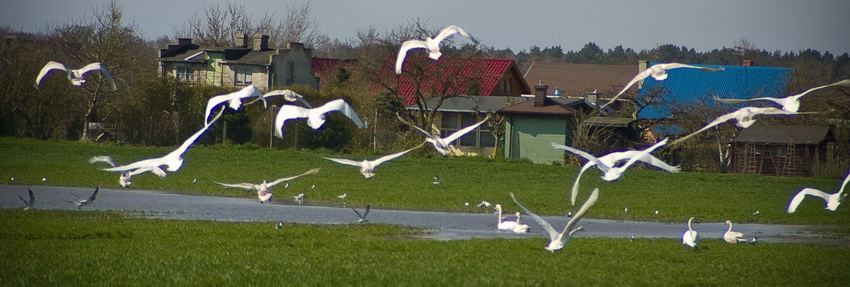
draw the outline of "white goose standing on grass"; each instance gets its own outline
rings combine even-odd
[[[670,165],[648,153],[644,153],[638,150],[629,150],[631,151],[614,152],[598,158],[598,160],[608,166],[613,166],[620,162],[628,160],[637,157],[637,160],[644,162],[661,169],[673,173],[678,173],[681,168]],[[596,161],[588,161],[583,165],[572,186],[570,199],[573,206],[575,202],[578,192],[580,180],[585,171],[596,165]],[[563,149],[564,145],[553,144],[556,148]],[[628,208],[625,208],[625,212],[628,213]],[[643,156],[638,157],[641,153]]]
[[[550,239],[549,244],[544,248],[547,250],[553,252],[561,249],[568,244],[572,234],[582,229],[581,227],[573,228],[578,222],[598,200],[599,189],[597,188],[592,191],[590,196],[575,215],[571,218],[569,220],[562,232],[558,233],[551,225],[539,216],[533,213],[518,202],[512,193],[510,194],[514,202],[539,224],[543,229],[547,231]]]
[[[617,161],[606,160],[604,161],[583,151],[573,148],[555,143],[551,143],[553,147],[571,152],[595,163],[595,166],[600,169],[604,173],[602,179],[606,181],[612,181],[616,180],[632,165],[639,160],[643,159],[653,151],[667,143],[668,139],[666,137],[665,139],[656,143],[650,147],[632,154],[631,157],[624,165],[617,167],[609,163]],[[669,168],[672,166],[666,165],[655,165],[670,172],[678,172],[678,168]],[[651,161],[648,163],[652,164]]]
[[[373,160],[367,160],[357,161],[348,159],[323,157],[321,158],[328,160],[341,164],[346,165],[358,167],[360,168],[360,172],[366,179],[370,179],[375,176],[375,170],[379,165],[383,163],[397,158],[402,156],[411,151],[421,147],[425,144],[423,143],[413,148],[396,153],[387,155]]]
[[[226,102],[231,109],[235,110],[239,110],[242,105],[242,101],[244,98],[257,97],[265,103],[265,100],[262,93],[253,85],[249,85],[237,91],[225,94],[215,96],[209,99],[206,107],[204,120],[207,121],[213,109],[218,105]],[[208,121],[207,124],[211,124]]]
[[[17,196],[24,202],[25,206],[24,210],[31,210],[35,209],[34,206],[35,198],[34,200],[34,195],[31,189],[28,188],[29,200],[25,200],[24,198],[19,195]]]
[[[817,189],[809,188],[805,188],[800,191],[794,196],[789,204],[787,211],[789,214],[794,213],[800,204],[806,196],[820,197],[826,201],[826,205],[825,209],[831,211],[835,211],[842,201],[846,199],[846,194],[843,194],[844,190],[850,179],[850,173],[845,178],[839,189],[836,193],[830,194],[824,192]]]
[[[623,87],[619,93],[608,102],[601,106],[600,110],[603,109],[614,102],[634,84],[651,76],[658,81],[663,81],[668,77],[667,70],[679,68],[686,68],[699,69],[705,71],[716,71],[725,70],[722,68],[714,68],[702,67],[678,63],[662,63],[660,64],[656,64],[639,73],[629,82]]]
[[[691,225],[693,220],[696,218],[694,217],[690,217],[688,221],[688,230],[683,233],[682,238],[682,242],[683,244],[693,248],[696,248],[700,240],[700,237],[697,231],[693,230]]]
[[[748,241],[744,238],[744,234],[740,232],[732,231],[733,225],[731,220],[726,220],[725,223],[729,225],[728,229],[727,230],[724,234],[724,240],[729,243],[735,244],[736,243],[743,242],[747,242]]]
[[[73,193],[70,193],[79,199],[76,201],[68,201],[66,202],[74,203],[78,208],[78,209],[89,204],[93,203],[99,191],[99,186],[98,186],[91,196],[86,199],[79,196]]]
[[[258,184],[250,183],[224,183],[213,181],[209,182],[223,186],[226,188],[238,188],[243,189],[247,192],[253,191],[257,191],[258,198],[261,204],[265,202],[270,202],[272,195],[271,188],[278,184],[296,179],[303,176],[317,174],[321,168],[315,168],[298,175],[287,177],[279,178],[273,181],[269,182],[265,180]]]
[[[444,156],[448,155],[450,152],[450,147],[451,143],[464,135],[468,133],[487,121],[489,119],[489,115],[483,120],[477,123],[459,130],[444,138],[441,138],[432,134],[429,132],[405,120],[399,115],[397,113],[397,118],[402,122],[418,130],[426,136],[426,142],[431,143],[440,154]]]
[[[791,115],[814,114],[819,114],[831,112],[832,111],[816,112],[791,112],[772,107],[744,107],[733,112],[720,116],[699,130],[684,137],[678,139],[671,143],[671,146],[682,142],[710,128],[732,119],[736,120],[736,125],[742,128],[748,128],[756,121],[755,116],[760,115]]]
[[[287,120],[306,118],[308,126],[314,129],[318,129],[326,122],[326,113],[339,111],[353,121],[359,128],[363,128],[364,124],[351,106],[342,99],[338,99],[329,102],[319,107],[313,108],[304,108],[299,106],[289,105],[283,105],[277,115],[275,123],[275,135],[281,139],[283,136],[283,126]]]
[[[714,100],[728,104],[736,104],[745,102],[765,100],[774,102],[778,104],[782,107],[782,110],[794,113],[799,110],[801,98],[810,93],[822,89],[841,86],[850,87],[850,78],[830,84],[811,88],[801,93],[783,98],[766,97],[762,97],[747,99],[722,99],[715,96],[713,98]]]
[[[49,61],[41,70],[35,81],[37,88],[44,76],[46,76],[51,70],[60,70],[65,72],[68,74],[68,78],[74,86],[82,86],[86,81],[84,77],[85,74],[92,71],[100,71],[109,81],[113,90],[117,90],[117,87],[113,78],[106,68],[101,63],[97,62],[89,64],[80,69],[70,69],[61,63],[53,61]]]
[[[439,32],[437,36],[423,40],[410,40],[406,41],[402,44],[397,56],[395,67],[396,74],[401,74],[403,63],[408,51],[412,49],[426,49],[429,55],[432,60],[438,60],[442,54],[440,51],[440,43],[445,39],[456,34],[469,38],[474,44],[478,44],[480,42],[460,27],[454,25],[450,25]]]
[[[181,146],[162,157],[152,158],[142,160],[125,165],[104,169],[103,170],[108,171],[125,172],[143,168],[157,168],[163,165],[166,165],[168,171],[175,172],[180,169],[184,161],[183,155],[188,149],[200,136],[204,134],[215,121],[219,119],[223,112],[223,108],[213,120],[209,122],[202,128],[183,142]]]

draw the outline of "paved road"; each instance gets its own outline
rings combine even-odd
[[[180,194],[146,190],[101,188],[95,203],[83,208],[91,210],[116,210],[144,212],[145,216],[160,218],[198,220],[288,222],[332,224],[354,223],[357,218],[350,208],[272,204],[259,204],[256,199]],[[528,221],[533,233],[521,234],[498,232],[494,228],[495,215],[488,213],[455,213],[373,209],[368,218],[370,222],[420,227],[434,230],[428,237],[442,240],[476,238],[507,238],[546,237],[544,231],[534,222]],[[640,222],[592,219],[584,218],[581,223],[587,232],[580,232],[576,237],[649,238],[679,238],[687,226],[683,223]],[[836,239],[825,234],[820,228],[796,225],[736,224],[734,229],[749,235],[757,235],[760,242],[796,242],[850,245],[847,239]],[[36,209],[77,209],[74,205],[66,201],[77,199],[71,193],[87,197],[94,190],[89,188],[37,186],[32,188],[36,199]],[[0,208],[22,208],[23,204],[17,196],[27,197],[27,186],[0,185]],[[723,223],[701,223],[695,227],[700,233],[702,238],[721,238],[728,226]],[[555,226],[562,226],[567,222],[566,217],[543,217]]]

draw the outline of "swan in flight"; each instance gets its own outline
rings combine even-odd
[[[78,208],[78,209],[89,204],[93,203],[99,191],[99,185],[89,198],[83,198],[73,193],[70,193],[78,198],[78,200],[76,201],[69,201],[67,202],[74,203]]]
[[[368,220],[366,218],[370,211],[370,204],[367,204],[367,205],[363,214],[362,214],[352,207],[351,208],[355,213],[358,217],[358,223],[361,223],[368,222]]]
[[[747,242],[747,239],[744,238],[744,234],[740,232],[732,231],[733,225],[731,220],[726,220],[725,223],[729,225],[728,229],[724,234],[724,240],[729,243]]]
[[[600,109],[603,109],[611,104],[630,88],[634,84],[645,79],[650,76],[657,81],[663,81],[668,77],[667,70],[679,68],[686,68],[699,69],[705,71],[716,71],[725,70],[722,68],[714,68],[702,67],[678,63],[663,63],[659,64],[656,64],[639,73],[616,95],[608,102],[606,104],[602,105]]]
[[[688,221],[688,230],[683,233],[682,238],[682,242],[683,244],[693,248],[697,248],[696,247],[700,240],[700,237],[697,231],[693,230],[691,226],[692,221],[696,218],[692,217],[691,217]]]
[[[93,71],[99,71],[110,81],[113,91],[118,89],[111,75],[106,68],[101,63],[97,62],[89,64],[80,69],[70,69],[61,63],[53,61],[49,61],[41,70],[35,81],[37,88],[44,76],[46,76],[51,70],[60,70],[65,72],[68,74],[68,78],[74,86],[82,86],[86,81],[84,78],[84,74]]]
[[[378,167],[377,166],[383,163],[400,157],[413,150],[420,148],[425,143],[423,143],[413,148],[396,153],[387,155],[373,160],[366,160],[358,161],[347,159],[337,158],[321,157],[323,158],[340,164],[354,166],[360,168],[360,172],[366,179],[370,179],[375,176],[374,170]]]
[[[205,133],[212,124],[219,119],[222,114],[224,109],[221,109],[214,119],[208,123],[202,128],[183,142],[181,146],[162,157],[152,158],[141,160],[130,164],[103,169],[106,171],[111,171],[124,172],[144,168],[152,168],[166,165],[168,171],[175,172],[181,168],[184,160],[183,155],[188,149],[201,135]]]
[[[806,196],[820,197],[826,201],[826,205],[825,209],[831,211],[835,211],[842,201],[846,199],[846,194],[843,194],[844,190],[850,179],[850,173],[845,178],[839,189],[836,193],[830,194],[824,192],[817,189],[809,188],[805,188],[798,192],[792,199],[787,210],[788,213],[794,213],[799,205]]]
[[[444,138],[441,138],[432,134],[429,132],[405,120],[399,115],[397,113],[397,118],[402,122],[418,130],[426,136],[426,142],[431,143],[440,154],[444,156],[448,155],[450,152],[449,146],[456,140],[464,135],[468,133],[487,121],[489,119],[489,115],[483,120],[477,123],[459,130]]]
[[[746,102],[764,100],[775,102],[781,106],[783,111],[794,112],[798,112],[800,105],[800,101],[802,97],[812,92],[822,89],[840,86],[850,87],[850,79],[846,79],[841,81],[826,85],[811,88],[801,93],[783,98],[765,97],[746,99],[722,99],[715,96],[712,98],[716,101],[728,104],[736,104]]]
[[[480,42],[460,27],[454,25],[450,25],[439,32],[437,36],[423,40],[410,40],[406,41],[402,44],[396,59],[395,70],[397,74],[401,74],[403,63],[408,51],[412,49],[420,49],[418,48],[426,49],[429,54],[429,58],[436,60],[440,58],[442,54],[440,51],[440,43],[445,39],[456,34],[469,38],[474,44],[478,44]]]
[[[266,93],[261,96],[259,100],[263,100],[265,106],[266,102],[265,99],[272,97],[278,96],[282,96],[286,101],[291,102],[299,102],[299,101],[307,107],[312,108],[311,104],[305,100],[303,96],[293,91],[288,89],[282,90],[273,90]],[[258,100],[256,100],[251,102],[252,103]]]
[[[338,99],[329,102],[319,107],[313,108],[304,108],[299,106],[289,105],[283,105],[277,115],[275,123],[275,135],[281,139],[283,136],[283,126],[287,120],[303,118],[307,118],[307,125],[314,129],[318,129],[325,123],[326,119],[325,114],[330,112],[339,111],[349,118],[360,128],[364,127],[363,123],[353,108],[342,99]]]
[[[629,150],[631,151],[614,152],[598,158],[598,160],[608,166],[613,166],[618,163],[636,157],[643,152],[636,150]],[[638,158],[638,160],[660,168],[663,170],[674,173],[678,173],[681,169],[675,166],[671,166],[659,159],[648,153],[644,153],[643,156]],[[595,161],[589,161],[583,165],[572,187],[570,200],[572,205],[575,205],[575,201],[578,193],[580,179],[585,171],[596,165]],[[625,212],[628,213],[628,208],[625,208]],[[560,144],[555,147],[560,148]]]
[[[139,174],[150,172],[162,178],[167,176],[166,172],[157,166],[151,166],[147,167],[143,167],[128,171],[122,172],[119,178],[119,184],[123,187],[129,187],[132,183],[132,177]],[[109,156],[94,156],[89,159],[89,163],[92,164],[99,162],[106,163],[113,167],[120,166]]]
[[[551,225],[539,216],[533,213],[518,202],[512,192],[510,194],[514,202],[544,229],[548,232],[550,240],[549,244],[544,248],[547,250],[553,252],[561,249],[566,246],[574,233],[582,228],[574,228],[578,222],[596,202],[598,198],[599,191],[598,188],[593,190],[590,196],[575,215],[571,218],[569,220],[562,232],[558,233]]]
[[[34,195],[31,189],[28,188],[29,199],[28,201],[19,195],[17,196],[25,203],[25,207],[24,210],[30,210],[35,209],[34,206],[35,198],[34,200]]]
[[[636,162],[643,159],[653,151],[667,143],[667,138],[658,142],[650,147],[632,154],[628,161],[623,166],[616,167],[612,164],[617,162],[609,159],[604,161],[583,151],[555,143],[551,143],[553,147],[571,152],[580,156],[594,163],[596,167],[600,169],[604,173],[602,179],[606,181],[612,181],[616,180],[632,165]],[[666,165],[654,165],[670,172],[678,172],[678,168],[668,168],[672,166]],[[650,159],[650,164],[652,164]]]
[[[760,115],[790,115],[813,114],[827,113],[832,111],[818,112],[791,112],[771,107],[751,107],[744,107],[733,112],[720,116],[699,130],[684,137],[678,139],[671,143],[671,146],[682,142],[712,127],[733,119],[736,120],[736,125],[742,128],[748,128],[756,121],[755,116]]]
[[[272,195],[270,191],[271,188],[278,184],[296,179],[303,176],[317,174],[321,168],[315,168],[298,175],[280,178],[270,182],[264,180],[260,183],[254,184],[256,183],[224,183],[213,181],[209,182],[223,186],[226,188],[239,188],[245,190],[246,192],[257,191],[259,203],[270,202]]]
[[[263,95],[254,85],[249,85],[237,91],[226,94],[217,95],[209,99],[205,111],[205,121],[208,120],[213,109],[218,105],[226,102],[231,109],[235,110],[239,110],[242,105],[242,99],[250,97],[257,97],[265,102]],[[210,122],[206,123],[210,125]]]

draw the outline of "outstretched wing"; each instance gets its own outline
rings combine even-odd
[[[416,129],[422,133],[427,137],[433,140],[437,140],[438,138],[429,132],[409,122],[403,118],[397,113],[396,114],[398,119],[403,123],[412,127]]]
[[[264,102],[265,106],[265,99],[270,97],[279,96],[283,96],[286,101],[292,102],[299,101],[309,108],[313,108],[311,104],[305,100],[303,96],[291,90],[286,89],[284,90],[275,90],[265,93],[261,98]]]
[[[651,153],[651,152],[660,147],[664,145],[668,142],[668,138],[665,138],[665,139],[656,143],[650,147],[641,151],[630,159],[629,160],[628,162],[621,167],[624,170]]]
[[[572,232],[573,228],[578,222],[596,202],[598,199],[599,189],[597,188],[592,191],[590,196],[587,200],[582,206],[573,216],[568,222],[564,229],[560,234],[561,236],[567,232]]]
[[[805,188],[800,191],[794,196],[789,204],[787,211],[789,213],[794,213],[799,205],[807,195],[812,196],[819,197],[827,201],[830,196],[831,195],[817,189],[809,188]]]
[[[725,70],[722,68],[713,68],[696,66],[678,63],[665,63],[663,64],[657,64],[661,69],[665,70],[669,70],[679,68],[689,68],[698,69],[706,71],[716,71]]]
[[[401,74],[402,70],[403,62],[405,58],[408,51],[412,49],[427,48],[425,42],[420,40],[410,40],[403,42],[398,53],[395,65],[396,74]]]
[[[545,230],[546,230],[551,240],[555,240],[560,234],[547,222],[539,216],[535,214],[529,210],[516,200],[516,199],[512,192],[510,194],[512,199],[516,205],[522,209],[534,220]]]
[[[314,109],[321,113],[325,114],[331,112],[337,111],[342,113],[353,121],[359,128],[363,128],[364,126],[361,120],[357,114],[354,110],[346,101],[342,99],[338,99],[329,102],[322,106]]]
[[[713,100],[719,102],[727,104],[737,104],[747,102],[763,100],[767,100],[771,101],[776,102],[780,99],[779,98],[767,97],[763,97],[747,99],[723,99],[716,96],[713,96]]]
[[[195,143],[196,140],[208,130],[210,126],[220,118],[225,108],[223,106],[218,114],[202,128],[195,133],[183,142],[180,147],[179,147],[165,156],[165,157],[182,156],[191,145]]]
[[[585,152],[571,147],[559,144],[553,142],[551,145],[555,148],[565,150],[571,152],[584,158],[595,163],[600,170],[606,171],[612,167],[600,160],[596,157]]]
[[[116,167],[117,165],[114,161],[110,156],[94,156],[89,159],[89,164],[93,164],[97,162],[101,162],[106,163],[113,167]]]
[[[669,145],[675,145],[684,141],[710,128],[732,119],[735,119],[742,111],[742,109],[748,108],[746,107],[736,111],[720,116],[713,121],[706,125],[702,128],[684,137],[677,139]]]
[[[238,188],[250,191],[254,189],[254,184],[248,183],[224,183],[213,181],[209,181],[212,183],[220,185],[225,187],[226,188]]]
[[[464,128],[459,130],[445,138],[444,139],[445,143],[450,143],[476,128],[485,122],[489,119],[489,114],[485,119],[473,125]]]
[[[289,181],[303,176],[316,174],[317,173],[322,169],[320,168],[313,168],[315,169],[308,170],[308,171],[301,174],[289,177],[280,178],[274,181],[267,183],[267,185],[269,188],[280,183]]]
[[[36,82],[36,86],[37,88],[40,83],[40,82],[43,78],[45,76],[52,70],[56,69],[57,70],[61,70],[67,73],[71,73],[70,72],[63,64],[53,61],[49,61],[41,70],[38,75],[35,81]]]
[[[93,202],[96,198],[97,195],[99,191],[99,186],[98,186],[91,196],[88,198],[88,202]]]
[[[372,166],[375,167],[383,163],[384,162],[389,161],[402,156],[411,151],[421,147],[424,145],[424,141],[423,143],[413,148],[396,153],[383,156],[374,160],[372,160]]]
[[[454,25],[450,25],[439,32],[433,39],[438,42],[442,42],[445,39],[455,34],[459,34],[464,37],[468,38],[476,44],[479,44],[479,41],[473,37],[463,29],[459,27]]]
[[[634,77],[622,88],[618,94],[606,103],[600,107],[600,110],[603,109],[614,102],[615,101],[624,93],[629,90],[630,87],[636,83],[646,78],[650,75],[652,71],[651,72],[650,68],[639,73]]]
[[[356,161],[347,159],[337,158],[335,158],[321,157],[327,160],[330,160],[344,165],[348,165],[352,166],[361,167],[361,162]]]
[[[575,202],[577,195],[580,183],[580,179],[584,172],[592,167],[596,165],[594,161],[589,161],[583,165],[582,168],[577,176],[571,189],[571,194],[570,198],[572,206],[573,205],[575,205]]]
[[[99,62],[95,62],[87,65],[80,69],[78,71],[81,77],[85,74],[91,71],[99,70],[102,74],[104,76],[108,79],[113,89],[113,91],[117,90],[117,86],[113,78],[106,67]]]
[[[298,106],[290,105],[283,105],[278,112],[275,123],[275,135],[280,138],[283,138],[283,126],[287,120],[303,118],[308,118],[309,110]]]

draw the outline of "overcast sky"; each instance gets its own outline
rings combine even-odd
[[[462,27],[488,46],[512,49],[515,53],[533,46],[548,47],[559,45],[565,50],[580,50],[587,42],[594,42],[605,50],[620,45],[637,50],[648,49],[664,44],[683,45],[701,52],[732,46],[744,38],[762,50],[790,52],[811,49],[835,54],[850,53],[850,2],[843,0],[745,0],[663,1],[657,0],[623,1],[594,0],[578,1],[561,0],[519,1],[496,0],[480,1],[446,0],[412,1],[355,0],[351,1],[317,0],[310,2],[319,32],[344,41],[354,38],[357,30],[373,26],[382,31],[392,29],[414,18],[429,19],[430,26],[439,27],[452,24]],[[10,0],[5,0],[0,11],[0,22],[15,29],[33,32],[44,31],[48,23],[59,24],[80,20],[92,16],[92,5],[99,7],[110,0]],[[164,35],[173,36],[173,27],[183,25],[195,12],[201,12],[206,3],[219,2],[223,5],[226,1],[177,0],[116,0],[124,9],[126,22],[136,24],[144,37],[151,39]],[[305,0],[240,0],[249,12],[259,17],[267,11],[282,15],[288,4],[304,5]]]

